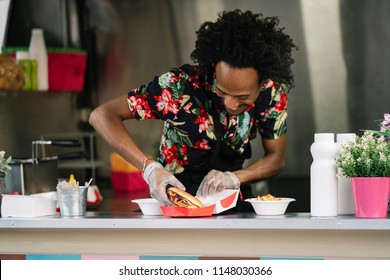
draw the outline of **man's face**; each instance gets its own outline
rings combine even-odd
[[[257,71],[253,68],[235,68],[223,61],[221,61],[216,64],[215,70],[216,88],[216,94],[222,99],[227,112],[231,115],[238,115],[245,111],[258,97],[261,87],[263,83],[259,84],[259,77]]]

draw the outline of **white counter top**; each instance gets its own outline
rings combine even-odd
[[[333,217],[311,217],[310,213],[290,213],[280,216],[259,216],[251,213],[245,214],[217,215],[209,217],[187,218],[177,218],[158,216],[145,216],[139,213],[125,213],[101,214],[97,212],[87,212],[86,217],[67,218],[63,218],[59,215],[34,218],[0,218],[0,229],[93,229],[186,229],[258,229],[264,230],[269,229],[292,230],[379,230],[390,231],[390,219],[358,219],[353,215],[349,215]]]
[[[200,218],[171,218],[159,216],[147,216],[134,212],[113,212],[113,214],[106,214],[99,212],[87,212],[87,216],[79,218],[62,218],[58,215],[36,218],[0,218],[0,254],[85,254],[100,255],[163,256],[242,257],[257,257],[308,258],[306,257],[390,259],[390,219],[357,219],[353,215],[330,218],[314,218],[308,213],[289,213],[282,216],[264,217],[249,213],[245,214],[220,215]]]

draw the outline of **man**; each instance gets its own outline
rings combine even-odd
[[[216,22],[205,22],[197,32],[196,46],[191,55],[197,66],[192,66],[187,64],[154,78],[152,82],[131,91],[125,96],[121,96],[98,107],[91,113],[90,122],[101,136],[126,159],[141,170],[146,181],[149,185],[150,195],[166,205],[172,205],[166,194],[166,185],[171,185],[184,189],[194,195],[208,195],[224,189],[240,189],[243,198],[253,197],[250,183],[274,176],[284,168],[286,143],[287,92],[293,85],[293,75],[290,68],[294,61],[291,56],[292,49],[296,47],[289,36],[285,34],[283,29],[277,27],[279,22],[276,17],[265,18],[260,14],[235,10],[219,14]],[[127,118],[140,120],[159,119],[165,122],[158,157],[154,160],[147,157],[139,148],[132,139],[123,123]],[[250,141],[256,137],[257,131],[261,134],[265,154],[248,166],[243,169],[243,161],[251,157]],[[238,210],[244,210],[240,201]]]

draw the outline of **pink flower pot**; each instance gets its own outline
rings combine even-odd
[[[358,218],[386,218],[387,216],[389,199],[390,189],[390,177],[357,177],[352,179],[352,187],[354,200],[355,212],[355,216]]]

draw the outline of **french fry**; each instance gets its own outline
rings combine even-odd
[[[60,187],[63,188],[78,188],[79,186],[79,182],[75,180],[73,173],[72,175],[71,173],[69,181],[62,180],[60,183]]]
[[[282,199],[280,197],[276,197],[270,194],[268,194],[263,196],[258,196],[258,200],[265,201],[280,200]]]

